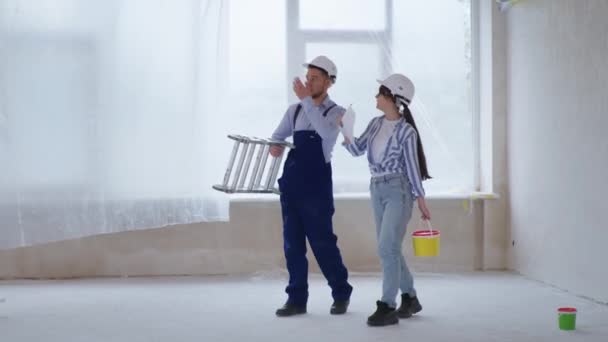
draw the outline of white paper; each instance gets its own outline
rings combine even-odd
[[[340,129],[340,130],[344,136],[349,142],[353,142],[354,140],[354,126],[356,114],[352,108],[352,105],[349,105],[349,106],[342,118],[342,125]]]

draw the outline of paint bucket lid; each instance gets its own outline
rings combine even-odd
[[[577,309],[575,308],[567,307],[563,307],[558,309],[559,314],[575,314],[577,313]]]

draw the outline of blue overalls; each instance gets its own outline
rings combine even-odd
[[[318,263],[332,290],[332,297],[337,301],[349,300],[353,287],[347,283],[348,272],[343,263],[337,244],[337,236],[333,233],[332,218],[334,211],[331,163],[325,161],[322,146],[322,138],[313,130],[294,131],[293,137],[295,149],[290,150],[284,165],[282,177],[278,180],[281,193],[280,197],[282,210],[283,224],[284,250],[289,277],[289,283],[285,290],[289,297],[288,302],[295,305],[305,305],[308,298],[308,262],[306,256],[306,239],[307,237]],[[294,126],[301,108],[298,104],[294,117]],[[333,105],[323,113],[325,117]]]

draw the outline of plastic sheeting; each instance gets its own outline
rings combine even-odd
[[[471,24],[469,0],[334,0],[259,0],[118,0],[96,1],[66,0],[5,0],[0,3],[0,248],[9,248],[92,235],[178,224],[229,219],[227,196],[210,189],[221,181],[232,146],[226,134],[269,137],[289,105],[295,101],[291,88],[292,78],[306,74],[301,64],[320,54],[328,56],[338,65],[338,81],[330,90],[330,97],[345,108],[352,104],[357,116],[354,133],[359,136],[371,118],[380,114],[375,108],[376,80],[394,72],[404,73],[414,81],[417,90],[411,108],[418,125],[433,179],[425,183],[427,192],[467,192],[475,189],[472,102]],[[333,159],[335,193],[367,193],[369,176],[366,158],[354,158],[337,145]]]
[[[9,248],[92,235],[186,223],[229,219],[227,198],[210,189],[210,184],[218,178],[208,159],[206,128],[207,113],[214,112],[213,94],[206,89],[215,75],[199,65],[206,65],[201,42],[219,41],[220,24],[208,18],[221,18],[222,3],[202,1],[151,1],[7,0],[0,3],[1,64],[0,71],[0,248]]]

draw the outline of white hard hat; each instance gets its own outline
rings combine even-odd
[[[336,77],[337,75],[337,70],[336,65],[327,57],[322,55],[314,58],[311,62],[303,64],[304,67],[308,67],[313,66],[321,69],[327,72],[330,77]]]
[[[405,76],[401,74],[392,74],[384,80],[377,80],[379,83],[389,89],[394,96],[401,99],[401,101],[408,105],[410,104],[413,98],[415,90],[414,84],[410,79]]]

